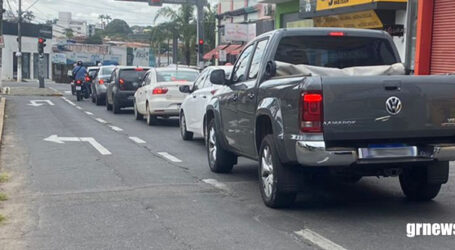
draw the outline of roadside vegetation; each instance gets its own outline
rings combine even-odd
[[[9,179],[9,175],[6,173],[0,173],[0,183],[4,183],[8,181]],[[0,193],[0,202],[8,200],[8,196],[5,193],[1,192]],[[6,217],[0,213],[0,224],[6,220]]]

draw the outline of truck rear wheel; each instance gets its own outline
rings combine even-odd
[[[400,174],[399,179],[402,190],[405,195],[409,200],[418,201],[427,201],[431,200],[437,196],[441,188],[442,183],[428,183],[428,167],[439,167],[437,166],[426,166],[424,167],[416,167],[404,169],[402,173]]]
[[[280,161],[276,147],[272,135],[267,135],[263,140],[260,148],[259,167],[259,179],[262,198],[266,206],[273,208],[282,208],[291,206],[295,200],[297,192],[295,191],[283,190],[283,187],[288,186],[290,179],[287,177],[294,176],[288,166],[283,165]]]
[[[212,119],[209,123],[207,129],[208,132],[206,142],[206,146],[209,166],[212,172],[219,173],[227,173],[231,171],[233,167],[237,160],[237,156],[234,154],[224,149],[221,145],[215,129],[215,121]]]

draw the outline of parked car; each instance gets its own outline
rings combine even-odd
[[[449,180],[449,161],[455,160],[455,76],[446,75],[430,76],[408,76],[390,34],[382,31],[326,28],[277,30],[257,37],[244,48],[235,65],[229,80],[225,80],[225,70],[213,70],[210,79],[214,84],[223,84],[207,106],[207,152],[210,169],[215,172],[230,172],[239,155],[259,161],[259,178],[261,195],[265,204],[270,207],[284,207],[292,204],[298,191],[305,187],[305,181],[319,170],[326,170],[341,178],[355,182],[364,176],[398,176],[403,193],[410,200],[427,201],[437,196],[442,185]]]
[[[191,86],[199,74],[197,70],[185,68],[164,67],[166,68],[153,68],[147,72],[142,85],[136,92],[134,96],[134,106],[135,118],[140,121],[146,115],[147,124],[152,125],[156,123],[158,117],[167,118],[173,116],[179,116],[180,107],[184,99],[189,94],[183,93],[179,90],[179,86]]]
[[[210,80],[210,75],[213,70],[222,69],[227,77],[229,76],[232,70],[232,66],[214,66],[204,69],[191,87],[186,86],[180,86],[180,91],[189,94],[184,100],[181,106],[179,120],[181,135],[183,140],[191,140],[195,134],[199,136],[204,136],[204,127],[205,113],[207,104],[211,98],[221,86],[219,85],[214,85]]]
[[[106,98],[106,94],[107,86],[110,80],[112,73],[115,68],[115,66],[111,65],[109,66],[101,66],[92,81],[91,87],[92,95],[92,102],[97,104],[95,105],[101,105],[105,104]]]
[[[128,107],[132,107],[134,102],[134,95],[136,91],[139,87],[146,73],[150,68],[148,67],[121,66],[117,66],[111,74],[110,81],[107,87],[106,94],[106,106],[107,110],[112,110],[115,114],[119,113],[122,108]]]

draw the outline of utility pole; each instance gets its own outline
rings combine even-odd
[[[17,59],[17,82],[22,82],[22,35],[21,31],[22,15],[22,0],[18,0],[18,9],[19,7],[18,14],[18,34],[17,38],[18,44],[18,52],[16,53]]]
[[[411,63],[413,50],[412,51],[413,37],[414,29],[415,17],[417,10],[417,1],[415,0],[409,0],[407,4],[407,17],[406,21],[405,38],[405,69],[410,70],[412,66],[412,61]]]
[[[197,43],[199,47],[198,49],[197,60],[198,65],[197,66],[202,68],[203,66],[204,45],[205,44],[204,35],[204,6],[206,5],[206,1],[204,0],[198,0],[196,1],[197,13],[197,35],[198,39]]]

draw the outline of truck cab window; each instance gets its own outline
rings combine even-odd
[[[260,41],[259,41],[256,47],[252,61],[249,73],[249,79],[255,79],[257,76],[259,71],[260,63],[264,54],[268,40],[268,39]]]
[[[234,67],[232,78],[232,82],[235,83],[241,82],[246,80],[246,72],[248,64],[252,54],[254,46],[250,45],[243,52],[236,63]]]

